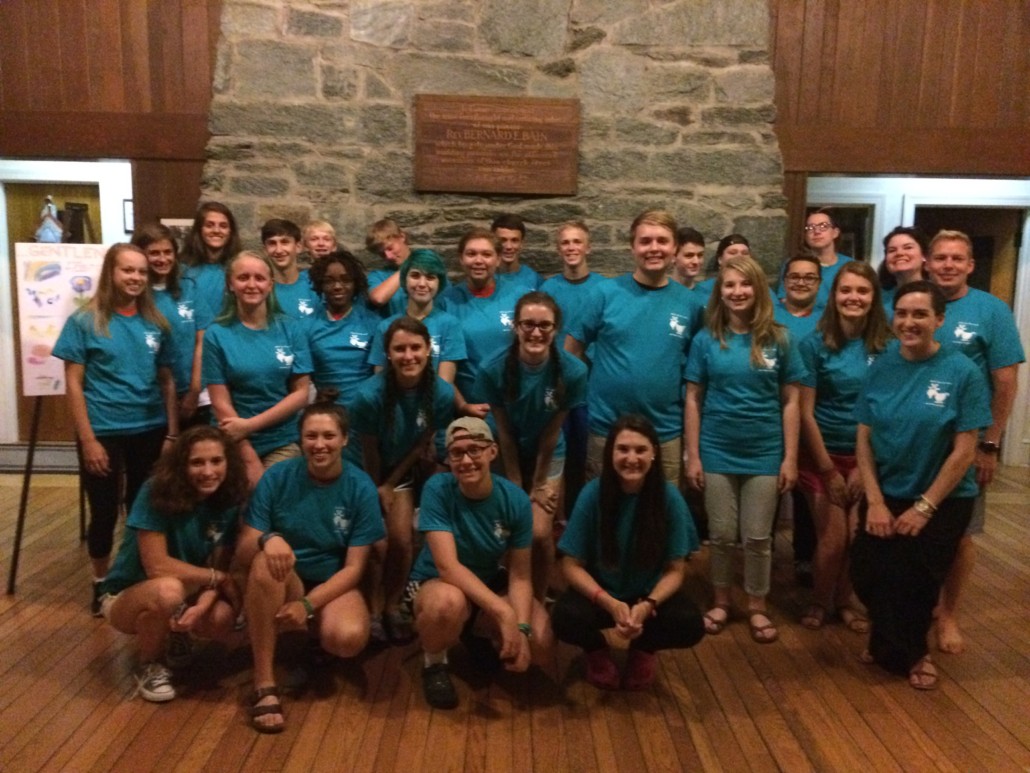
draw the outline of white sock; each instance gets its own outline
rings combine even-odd
[[[447,649],[434,653],[424,652],[424,666],[428,667],[433,665],[442,664],[448,664]]]

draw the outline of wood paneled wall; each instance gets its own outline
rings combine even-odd
[[[1030,1],[1017,0],[770,0],[773,62],[776,76],[777,129],[787,172],[806,172],[1030,175]]]
[[[154,182],[138,180],[135,202],[136,221],[161,215],[192,213],[196,203],[208,135],[207,120],[221,9],[221,0],[5,0],[0,3],[0,155],[8,157],[57,158],[127,158],[154,174]]]

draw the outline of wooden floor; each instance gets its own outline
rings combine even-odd
[[[581,661],[570,647],[559,649],[557,684],[542,672],[487,680],[473,669],[460,650],[452,656],[462,703],[455,712],[432,711],[425,706],[418,683],[420,658],[415,647],[384,649],[324,669],[285,701],[288,729],[280,736],[260,736],[248,727],[243,705],[250,678],[248,652],[210,652],[178,686],[180,698],[160,706],[132,697],[133,642],[87,614],[87,559],[77,536],[76,484],[72,477],[41,476],[34,482],[17,595],[0,599],[0,771],[298,770],[367,771],[641,771],[646,770],[807,771],[1030,771],[1030,488],[1026,469],[1008,468],[990,493],[987,533],[978,538],[978,560],[964,610],[968,647],[964,655],[940,655],[941,689],[926,694],[855,660],[863,639],[837,625],[812,633],[794,622],[808,598],[792,586],[789,548],[778,545],[772,602],[781,630],[780,642],[766,647],[751,643],[742,620],[688,652],[661,653],[659,678],[653,690],[637,694],[602,694],[583,682]],[[0,475],[0,568],[7,577],[21,477]],[[705,598],[703,553],[690,583],[700,601]],[[284,661],[281,677],[296,679],[296,668]]]

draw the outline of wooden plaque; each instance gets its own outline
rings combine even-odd
[[[415,162],[415,189],[421,191],[572,195],[577,191],[579,121],[579,101],[571,99],[515,98],[422,94],[414,98]]]

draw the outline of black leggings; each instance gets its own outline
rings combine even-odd
[[[694,646],[704,635],[704,627],[700,609],[684,594],[679,591],[658,607],[656,616],[646,619],[643,634],[630,642],[630,648],[650,652],[665,649],[679,649]],[[552,611],[552,628],[559,640],[578,646],[587,652],[593,652],[607,645],[601,630],[615,626],[613,618],[607,611],[593,604],[578,592],[570,588],[557,600]]]
[[[98,440],[105,450],[109,459],[110,473],[105,476],[94,476],[80,466],[80,475],[90,507],[90,520],[87,533],[88,549],[91,558],[105,558],[111,554],[113,543],[113,537],[119,509],[119,490],[123,469],[126,475],[125,496],[126,513],[130,510],[140,488],[149,475],[152,467],[160,454],[166,431],[164,426],[137,434],[98,436]]]
[[[877,663],[892,673],[905,674],[927,653],[927,638],[941,586],[953,561],[960,541],[969,523],[974,500],[970,498],[945,499],[917,536],[876,537],[865,532],[867,509],[864,504],[860,511],[859,526],[851,551],[850,573],[856,594],[867,607],[871,625],[868,651]],[[896,518],[911,506],[914,500],[884,499],[887,507]]]

